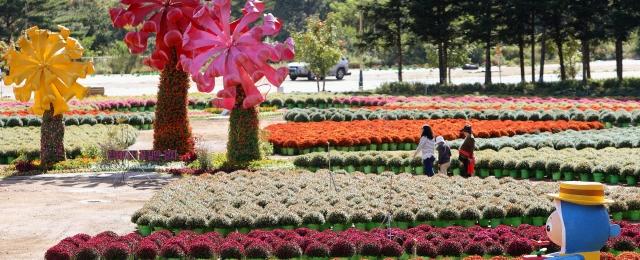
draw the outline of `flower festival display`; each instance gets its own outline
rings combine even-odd
[[[78,78],[83,78],[95,71],[91,62],[76,61],[82,57],[84,49],[76,39],[69,37],[71,33],[69,29],[59,26],[59,32],[54,32],[33,27],[27,29],[24,36],[20,37],[17,43],[18,49],[9,50],[4,58],[7,60],[10,73],[4,80],[5,84],[10,85],[15,84],[14,93],[17,100],[24,102],[34,99],[32,110],[35,114],[43,116],[41,127],[41,143],[40,157],[45,168],[54,163],[65,160],[64,145],[63,141],[64,135],[63,113],[69,109],[67,101],[75,97],[82,99],[86,93],[86,88],[76,82]]]
[[[179,154],[194,153],[194,142],[192,138],[191,129],[187,115],[189,76],[180,66],[179,59],[182,52],[182,34],[186,29],[196,9],[201,5],[200,0],[121,0],[120,3],[125,7],[117,7],[110,10],[110,15],[114,26],[120,28],[135,29],[126,34],[124,40],[132,54],[142,54],[148,47],[148,39],[155,33],[155,48],[150,57],[144,60],[146,64],[161,71],[156,108],[156,119],[154,125],[154,150],[177,150]]]
[[[243,164],[260,158],[259,143],[259,127],[256,106],[263,102],[264,98],[256,86],[258,81],[265,77],[273,86],[280,86],[289,72],[286,66],[275,70],[270,64],[294,59],[294,45],[291,39],[275,44],[263,42],[264,37],[277,35],[282,27],[280,21],[271,14],[263,15],[265,5],[262,1],[252,0],[246,1],[242,17],[236,21],[231,22],[231,2],[227,0],[212,1],[212,6],[203,5],[194,12],[193,19],[183,35],[183,54],[180,59],[182,67],[191,74],[200,91],[210,92],[215,88],[215,77],[223,77],[223,89],[216,95],[221,99],[214,101],[217,106],[232,110],[230,119],[229,138],[227,149],[227,160],[234,165]],[[262,24],[255,23],[262,17]]]

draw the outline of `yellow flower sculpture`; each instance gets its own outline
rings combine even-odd
[[[76,82],[78,78],[83,78],[95,72],[92,63],[78,61],[82,56],[84,49],[76,39],[69,37],[71,30],[58,25],[59,33],[32,27],[26,31],[26,35],[20,37],[17,43],[19,50],[12,48],[4,57],[7,61],[10,74],[3,79],[6,85],[17,84],[14,88],[14,94],[17,100],[25,102],[29,101],[35,92],[33,109],[34,114],[42,115],[46,110],[53,108],[54,115],[59,115],[68,110],[67,101],[74,97],[83,99],[88,89]]]

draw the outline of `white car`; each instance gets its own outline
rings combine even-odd
[[[316,78],[314,74],[308,70],[308,64],[303,62],[288,63],[289,72],[289,76],[291,80],[295,80],[300,77],[305,77],[309,80],[315,80]],[[349,71],[349,63],[348,58],[342,57],[340,61],[333,67],[329,70],[328,76],[335,76],[337,80],[341,80],[347,75],[352,75]]]

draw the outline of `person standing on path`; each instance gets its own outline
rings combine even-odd
[[[439,173],[442,174],[447,175],[447,172],[450,165],[451,151],[449,146],[445,140],[442,136],[438,136],[437,138],[436,136],[436,145],[437,145],[436,149],[438,152],[438,157]]]
[[[459,150],[459,159],[462,164],[461,171],[461,175],[464,177],[468,177],[472,176],[475,172],[475,160],[474,156],[475,144],[475,140],[472,131],[471,125],[466,125],[461,131],[465,137],[464,141]]]
[[[435,160],[434,152],[435,148],[435,142],[433,133],[432,128],[428,125],[424,125],[422,128],[422,132],[418,147],[417,148],[413,155],[413,157],[417,156],[417,152],[421,152],[421,157],[423,162],[424,170],[425,174],[430,177],[434,175],[433,165]]]

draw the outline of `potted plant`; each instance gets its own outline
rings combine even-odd
[[[531,164],[531,168],[535,170],[535,179],[538,180],[543,180],[545,177],[546,164],[544,160],[534,160]]]
[[[359,165],[360,164],[358,156],[357,156],[353,154],[348,154],[350,155],[345,156],[344,163],[346,166],[346,171],[349,173],[353,173]]]
[[[621,175],[624,176],[627,185],[631,186],[635,186],[637,184],[636,167],[635,167],[631,165],[627,165],[621,168]]]
[[[581,161],[573,165],[574,166],[573,171],[576,173],[580,175],[580,180],[586,182],[590,181],[591,179],[591,173],[592,169],[591,164],[587,161]]]
[[[545,167],[547,172],[547,173],[551,173],[552,177],[552,180],[557,181],[559,181],[562,177],[561,171],[560,170],[561,164],[562,163],[556,160],[548,160]]]
[[[375,228],[384,228],[385,226],[385,221],[387,221],[387,212],[380,210],[374,210],[371,214],[371,221],[367,226],[367,230],[371,230]]]
[[[490,221],[491,227],[496,227],[502,223],[502,219],[504,218],[506,214],[505,210],[502,206],[496,205],[489,205],[484,208],[482,214],[483,219],[489,220]]]
[[[444,207],[440,209],[438,213],[437,220],[433,222],[434,226],[438,227],[442,227],[453,226],[460,218],[459,212],[455,209],[450,207]]]
[[[543,226],[545,223],[547,218],[551,212],[551,211],[547,206],[539,204],[535,204],[530,206],[527,210],[526,215],[530,217],[531,217],[533,226]]]
[[[517,163],[519,163],[515,160],[508,159],[506,160],[505,161],[504,168],[509,171],[508,172],[510,177],[515,179],[519,177],[520,175],[518,170],[517,169]]]
[[[315,167],[311,166],[310,159],[311,161],[311,157],[307,155],[302,155],[297,157],[293,160],[293,164],[297,167],[302,168],[306,168],[310,170],[315,172],[317,170]]]
[[[608,205],[609,211],[612,217],[612,220],[617,221],[622,221],[624,213],[628,210],[628,208],[625,202],[621,201],[616,201]]]
[[[530,165],[529,161],[525,160],[521,160],[516,164],[516,168],[520,171],[520,176],[518,176],[522,179],[526,179],[525,180],[530,178],[530,174],[529,169],[530,169]]]
[[[140,234],[145,237],[151,234],[152,232],[152,228],[150,224],[152,219],[152,215],[148,214],[142,214],[141,216],[136,219],[137,228]]]
[[[601,121],[605,123],[605,128],[611,128],[615,122],[617,118],[615,112],[610,111],[601,116]]]
[[[322,169],[326,169],[328,166],[329,160],[325,154],[316,154],[311,158],[310,163],[310,164],[313,170]]]
[[[515,227],[517,227],[522,224],[522,218],[524,214],[524,210],[521,206],[514,204],[510,204],[510,205],[506,207],[506,211],[505,224]]]
[[[628,209],[628,219],[632,221],[639,221],[640,219],[640,200],[633,198],[635,199],[631,199],[626,202]]]
[[[470,227],[476,224],[479,219],[480,219],[481,213],[477,208],[473,207],[466,207],[461,211],[460,216],[460,220],[459,224],[464,227]]]
[[[411,161],[411,165],[415,170],[415,174],[418,175],[423,175],[425,174],[423,164],[421,157],[413,157]]]
[[[600,165],[595,165],[592,169],[593,177],[595,182],[598,182],[603,183],[606,181],[605,178],[606,175],[605,174],[606,170],[604,166],[599,164]]]
[[[574,167],[572,163],[570,162],[565,162],[561,164],[560,169],[560,170],[562,173],[564,181],[570,181],[574,180],[574,175],[573,171]]]
[[[403,159],[402,160],[402,165],[401,170],[402,172],[411,174],[414,172],[413,167],[413,158],[405,158]]]
[[[504,160],[501,158],[497,158],[498,157],[491,159],[491,161],[489,163],[489,169],[490,167],[493,171],[494,176],[499,179],[503,177]]]
[[[456,158],[453,158],[452,156],[450,163],[451,163],[450,167],[452,168],[452,175],[457,176],[459,176],[461,172],[460,166],[461,167],[460,161]]]
[[[236,214],[233,218],[231,222],[232,224],[232,228],[233,228],[238,232],[242,233],[243,234],[247,234],[254,226],[254,220],[250,215],[246,214]]]
[[[208,225],[209,229],[224,236],[229,233],[230,233],[232,224],[230,219],[223,215],[217,214],[211,217],[210,217],[207,225]]]
[[[353,223],[354,227],[360,230],[367,230],[367,226],[371,221],[371,217],[366,211],[362,210],[357,210],[351,214],[351,222]]]
[[[153,230],[154,231],[158,231],[167,229],[167,220],[169,220],[165,217],[160,215],[152,215],[150,220],[149,224]]]
[[[304,214],[301,221],[302,225],[310,229],[318,231],[322,231],[325,224],[325,219],[321,212],[314,211],[309,211]]]
[[[330,157],[330,161],[331,171],[336,171],[340,169],[344,166],[345,160],[345,158],[340,154],[332,154]]]
[[[329,212],[326,219],[328,223],[332,225],[332,229],[335,231],[341,231],[345,230],[348,226],[349,221],[349,217],[347,213],[343,210],[339,209],[333,209],[335,210]]]
[[[178,234],[181,230],[188,228],[187,227],[186,223],[188,218],[186,215],[181,214],[177,214],[170,217],[167,222],[168,227],[174,234]]]
[[[362,169],[365,174],[369,174],[373,172],[374,158],[374,157],[370,155],[366,155],[362,157],[359,164],[362,168]]]
[[[426,225],[430,225],[433,223],[430,223],[436,219],[435,213],[432,209],[428,208],[422,208],[417,211],[415,218],[416,218],[415,225],[413,226],[417,226],[422,224]]]
[[[621,111],[620,113],[619,111],[616,121],[616,125],[617,125],[621,127],[629,127],[629,126],[632,121],[632,116],[629,112],[625,111]]]
[[[383,173],[385,170],[388,163],[386,156],[381,154],[374,157],[374,164],[376,168],[376,173],[379,174]]]
[[[292,230],[300,226],[301,226],[302,222],[301,218],[296,214],[291,212],[284,212],[280,214],[278,218],[278,225],[283,229],[288,230]]]
[[[192,230],[197,233],[199,234],[203,234],[207,225],[206,220],[204,217],[195,215],[188,218],[186,224],[186,228]]]
[[[609,184],[613,185],[617,185],[619,182],[620,173],[621,169],[619,165],[615,164],[608,164],[610,165],[606,166],[605,170],[608,180],[607,180]]]
[[[263,213],[265,214],[258,215],[255,219],[253,225],[255,228],[259,228],[265,230],[269,230],[277,226],[278,226],[278,218],[272,214],[270,213]]]
[[[408,229],[411,224],[415,221],[415,215],[410,211],[406,209],[400,208],[393,213],[393,225],[398,228],[403,229]]]
[[[403,162],[401,158],[397,156],[394,156],[389,159],[388,163],[391,168],[392,171],[397,174],[400,173],[400,169],[402,166]]]
[[[476,162],[476,168],[480,169],[479,170],[479,175],[481,178],[485,178],[488,177],[490,173],[489,169],[489,165],[490,161],[488,158],[478,158]]]

